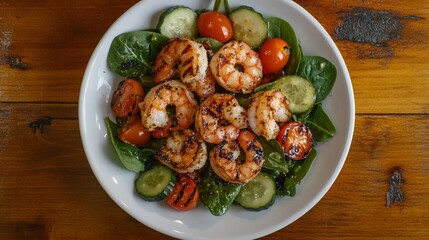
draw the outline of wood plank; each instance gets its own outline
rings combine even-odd
[[[35,2],[27,0],[21,1],[8,1],[0,6],[1,19],[0,24],[0,101],[27,102],[31,101],[42,102],[77,102],[82,78],[85,69],[93,50],[104,33],[121,14],[138,1],[112,1],[114,0],[88,2],[84,1],[59,1],[54,4],[47,0]],[[18,94],[24,90],[27,94]]]
[[[0,239],[21,239],[30,237],[41,239],[122,239],[124,235],[129,239],[171,239],[150,229],[134,220],[117,206],[107,195],[96,180],[87,162],[80,140],[77,117],[77,104],[28,104],[0,103],[0,132],[2,136],[0,146]],[[429,149],[429,115],[396,115],[392,116],[374,115],[358,115],[356,121],[356,131],[349,156],[339,177],[325,197],[309,212],[293,224],[265,238],[266,239],[277,239],[286,237],[290,239],[330,239],[334,237],[341,237],[345,239],[390,239],[394,238],[407,239],[427,239],[429,231],[426,227],[429,223],[429,210],[426,206],[429,190],[426,185],[429,180],[428,169]],[[397,167],[401,168],[406,182],[403,186],[405,201],[391,204],[390,208],[386,208],[386,194],[389,189],[389,178]]]
[[[341,51],[350,71],[355,91],[357,113],[429,113],[429,79],[425,76],[429,75],[429,30],[426,26],[429,18],[429,2],[410,3],[404,4],[399,1],[389,1],[382,4],[371,1],[333,1],[329,0],[317,1],[299,0],[295,1],[304,7],[319,20],[333,38]],[[8,1],[4,4],[0,4],[0,12],[2,16],[0,23],[0,34],[2,45],[0,49],[0,101],[17,102],[77,102],[81,80],[85,67],[94,48],[105,31],[124,11],[138,1],[134,0],[122,1],[95,1],[90,4],[81,0],[69,1],[61,1],[53,5],[47,0],[37,2],[26,0],[24,1]],[[366,14],[380,14],[403,25],[398,31],[397,38],[392,36],[386,42],[384,47],[368,43],[360,43],[355,40],[340,39],[336,31],[345,21],[355,15],[359,9]],[[24,90],[27,94],[18,94]],[[411,81],[419,84],[410,84]]]
[[[326,29],[336,43],[348,67],[355,92],[356,108],[356,113],[374,113],[378,114],[401,113],[429,113],[429,107],[429,57],[428,51],[429,43],[429,30],[426,26],[429,18],[429,2],[407,3],[400,1],[346,1],[342,0],[332,1],[328,0],[318,1],[301,0],[296,2],[308,10]]]

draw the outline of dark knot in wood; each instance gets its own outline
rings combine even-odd
[[[399,167],[395,167],[393,170],[393,174],[391,176],[389,180],[389,189],[386,196],[386,206],[388,209],[391,205],[391,203],[402,203],[405,199],[405,195],[403,191],[402,190],[402,185],[406,183],[406,181],[403,176],[402,174],[403,170]]]
[[[42,134],[44,133],[44,127],[48,125],[51,125],[52,119],[52,118],[47,116],[43,116],[43,117],[32,122],[28,124],[28,127],[32,128],[34,134],[35,133],[36,133],[38,129],[41,135]]]
[[[10,66],[12,68],[20,70],[25,70],[29,69],[29,67],[26,63],[25,64],[21,58],[14,56],[0,56],[0,65],[2,64],[6,64]]]

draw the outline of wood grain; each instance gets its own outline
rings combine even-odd
[[[0,239],[172,239],[139,223],[117,206],[102,189],[89,167],[80,138],[77,109],[81,79],[92,51],[106,30],[121,14],[139,0],[52,1],[2,0],[0,6]],[[429,39],[429,1],[381,0],[356,1],[346,0],[296,0],[324,26],[339,48],[348,67],[354,88],[356,104],[356,120],[355,133],[348,158],[337,180],[323,199],[310,211],[291,225],[262,239],[429,239],[429,209],[426,202],[429,197]],[[392,173],[399,168],[405,181],[401,188],[405,197],[401,203],[392,203],[388,209],[386,199]],[[373,17],[381,33],[388,34],[385,40],[362,29],[356,33],[353,26],[346,25],[351,21],[370,27],[362,16]],[[378,37],[374,43],[367,39],[374,36]],[[394,24],[382,25],[381,20]]]
[[[402,1],[305,1],[295,1],[304,7],[321,23],[336,42],[348,66],[355,91],[357,113],[429,113],[429,80],[426,76],[429,72],[429,28],[427,28],[429,16],[429,2],[425,1],[417,4],[406,4]],[[4,38],[0,57],[12,57],[26,66],[26,70],[17,69],[9,66],[4,59],[0,69],[2,75],[0,89],[0,101],[74,102],[78,100],[80,85],[84,70],[91,54],[98,41],[111,24],[129,7],[138,1],[94,1],[90,3],[82,1],[60,1],[50,5],[50,0],[39,1],[36,3],[28,1],[8,1],[0,6],[0,13],[5,13],[0,24]],[[337,39],[335,31],[346,17],[357,8],[372,11],[392,13],[404,25],[396,38],[386,41],[386,46],[379,47],[369,44]],[[16,94],[17,90],[28,94]],[[62,92],[60,97],[58,91]]]
[[[1,74],[0,95],[0,101],[27,102],[77,102],[81,82],[85,68],[94,49],[104,33],[117,18],[137,1],[96,1],[92,2],[78,1],[59,1],[53,2],[48,0],[36,1],[22,0],[24,1],[8,1],[0,6],[1,19],[0,23],[2,42],[0,49],[0,70]],[[25,69],[18,68],[3,58],[11,58],[26,65]],[[23,91],[27,94],[17,94]]]
[[[2,124],[0,131],[4,137],[1,144],[0,173],[1,196],[0,201],[0,239],[21,239],[31,236],[42,239],[89,239],[121,239],[123,235],[133,239],[154,239],[167,238],[137,222],[115,205],[99,185],[92,173],[87,162],[80,142],[77,115],[77,104],[0,104],[0,120]],[[429,179],[428,150],[429,116],[402,115],[398,116],[370,115],[359,115],[356,120],[356,129],[363,130],[356,132],[348,159],[339,177],[326,196],[312,210],[290,226],[268,236],[264,239],[276,239],[287,236],[288,239],[329,239],[333,236],[348,238],[389,239],[395,237],[406,239],[424,239],[429,235],[429,230],[423,227],[429,223],[429,210],[426,206],[429,190],[427,183]],[[401,168],[406,182],[403,188],[405,199],[402,203],[394,204],[389,208],[386,207],[386,194],[389,189],[389,179],[395,167]],[[51,119],[49,124],[44,125],[43,132],[38,129],[34,130],[30,124],[44,119]]]
[[[344,58],[350,73],[354,89],[356,101],[356,113],[363,113],[429,113],[429,81],[427,77],[429,73],[429,55],[425,53],[429,46],[429,30],[426,26],[429,18],[429,2],[425,1],[414,4],[410,4],[403,1],[325,1],[296,1],[312,14],[327,30],[336,43]],[[335,32],[341,25],[343,21],[360,10],[382,14],[389,14],[391,19],[396,19],[404,26],[397,32],[396,36],[386,40],[384,46],[376,46],[370,43],[345,40],[339,40]],[[386,30],[388,26],[382,25],[378,31]],[[374,24],[378,23],[376,18]],[[377,24],[384,24],[382,21]]]

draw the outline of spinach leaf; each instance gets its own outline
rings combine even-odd
[[[313,109],[307,117],[305,121],[305,125],[306,125],[310,128],[313,135],[313,139],[318,142],[321,142],[334,136],[336,131],[336,129],[334,125],[328,116],[323,109],[321,104],[316,104],[313,108]]]
[[[292,171],[287,175],[286,179],[282,188],[278,190],[278,194],[282,196],[286,196],[285,195],[293,197],[296,193],[296,186],[301,183],[301,182],[306,175],[309,171],[314,161],[317,157],[317,153],[315,149],[313,148],[305,160],[301,160],[302,164],[295,166],[293,171]]]
[[[309,171],[314,161],[317,157],[317,151],[313,148],[310,152],[308,156],[306,158],[302,163],[301,167],[298,169],[294,169],[294,174],[291,178],[298,184],[300,183]]]
[[[109,137],[116,153],[119,159],[124,166],[129,170],[136,172],[144,171],[146,162],[150,160],[154,153],[154,151],[149,149],[141,149],[132,145],[123,142],[118,139],[117,135],[119,127],[107,117],[105,119],[105,123]]]
[[[267,140],[263,137],[259,136],[258,140],[261,144],[264,151],[265,163],[264,161],[263,167],[264,169],[269,170],[273,170],[278,171],[281,173],[286,173],[289,171],[289,167],[287,163],[282,149],[280,145],[275,139]]]
[[[214,39],[210,38],[197,38],[196,41],[203,45],[205,49],[213,52],[214,53],[218,51],[223,45],[222,43]]]
[[[204,170],[202,176],[202,180],[199,184],[200,192],[200,198],[204,205],[208,208],[212,215],[216,216],[220,216],[224,215],[232,204],[241,189],[241,185],[227,182],[219,178],[213,171],[209,165]]]
[[[294,30],[290,24],[286,21],[282,19],[275,17],[268,17],[266,20],[268,24],[268,38],[281,38],[287,42],[290,48],[290,53],[289,60],[285,68],[285,71],[287,75],[295,74],[300,63],[301,59],[301,52],[297,37]]]
[[[167,43],[169,39],[161,34],[149,31],[135,31],[131,32],[126,32],[115,37],[112,42],[109,50],[107,60],[109,68],[114,72],[121,76],[128,78],[133,78],[139,80],[146,76],[151,74],[153,65],[157,55],[163,46],[163,45]]]
[[[235,95],[234,95],[238,102],[239,102],[240,106],[241,106],[246,109],[247,109],[250,104],[252,99],[251,98],[251,94],[236,93]]]
[[[152,138],[148,145],[145,145],[144,148],[147,149],[151,150],[155,152],[162,148],[162,147],[166,146],[166,138]]]
[[[152,87],[156,86],[156,83],[153,81],[152,76],[141,76],[139,80],[139,81],[145,90],[149,91]]]
[[[119,128],[123,126],[127,122],[127,118],[116,117],[115,119],[116,123],[116,126]]]
[[[312,82],[313,86],[315,87],[316,93],[316,103],[320,102],[326,98],[332,89],[336,80],[337,72],[336,66],[328,60],[320,56],[306,56],[302,58],[298,68],[296,74]]]
[[[254,93],[256,93],[262,91],[270,90],[275,89],[275,88],[277,84],[277,80],[275,81],[273,81],[259,86],[255,88]]]

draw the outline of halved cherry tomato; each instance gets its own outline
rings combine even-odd
[[[215,11],[208,11],[200,14],[197,20],[197,24],[198,30],[201,36],[215,39],[220,42],[224,43],[229,40],[233,37],[233,28],[231,22],[227,16],[222,13]]]
[[[140,108],[139,110],[138,104],[143,101],[144,95],[144,91],[142,85],[137,81],[133,79],[126,79],[120,83],[118,87],[115,91],[112,98],[111,105],[112,111],[117,117],[125,118],[130,115],[136,115],[140,113]]]
[[[118,138],[124,142],[138,146],[142,146],[147,144],[150,140],[151,138],[151,134],[148,129],[143,126],[141,119],[139,116],[130,116],[127,120],[127,121],[120,129],[118,134]]]
[[[281,128],[279,133],[277,137],[277,140],[281,145],[285,154],[289,159],[296,160],[302,160],[307,156],[311,149],[313,145],[313,140],[311,130],[305,125],[301,122],[288,122]]]
[[[172,192],[170,194],[166,199],[167,204],[173,208],[179,210],[183,211],[193,209],[197,205],[199,198],[199,190],[195,181],[191,178],[184,174],[180,174],[177,178],[175,185]]]
[[[289,59],[290,51],[289,46],[287,42],[280,38],[273,38],[265,41],[262,45],[259,51],[259,55],[263,68],[263,74],[276,73],[281,71],[286,65]]]

